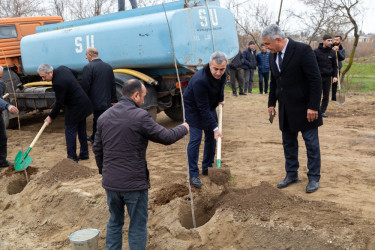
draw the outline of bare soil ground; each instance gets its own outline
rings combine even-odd
[[[267,114],[267,96],[256,94],[245,96],[233,97],[227,93],[223,116],[223,131],[222,162],[223,168],[230,169],[231,176],[228,184],[218,185],[205,176],[201,178],[204,185],[201,189],[193,189],[194,205],[197,228],[193,228],[191,216],[189,194],[186,180],[187,170],[183,139],[171,146],[150,143],[147,155],[152,187],[149,191],[148,249],[375,249],[375,98],[374,93],[346,95],[346,105],[330,103],[327,112],[329,116],[319,130],[322,158],[320,190],[311,194],[304,193],[307,184],[306,152],[301,137],[299,150],[300,166],[300,182],[282,190],[277,189],[276,184],[285,177],[283,152],[277,118],[270,125]],[[92,152],[89,160],[75,163],[66,159],[63,116],[59,116],[44,132],[30,154],[33,160],[27,171],[31,182],[26,184],[24,172],[15,172],[12,168],[0,169],[0,249],[71,249],[68,237],[74,231],[85,228],[96,228],[100,230],[99,249],[105,249],[106,224],[109,216],[105,195]],[[30,115],[22,120],[22,131],[8,130],[8,150],[9,160],[13,159],[19,150],[25,151],[42,125],[45,115]],[[178,125],[163,114],[158,114],[158,122],[168,128]],[[124,231],[124,249],[128,249],[127,242],[127,228],[129,221],[127,216]],[[92,123],[91,117],[87,120],[89,131]]]

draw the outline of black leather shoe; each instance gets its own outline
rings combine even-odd
[[[236,96],[237,98],[237,93],[235,92],[233,92],[233,96]]]
[[[88,160],[89,158],[89,156],[80,156],[79,155],[78,160]]]
[[[208,174],[208,169],[203,169],[202,171],[202,175],[203,175],[207,176]]]
[[[91,136],[87,136],[87,141],[92,142],[90,143],[94,143],[94,141]]]
[[[190,184],[195,187],[199,188],[203,185],[200,180],[199,177],[191,177],[190,180]]]
[[[12,165],[14,164],[8,161],[6,161],[0,164],[0,168],[10,167],[8,166]]]
[[[318,190],[319,186],[319,182],[315,181],[311,180],[313,181],[309,181],[308,185],[306,187],[306,193],[312,193]]]
[[[297,183],[299,181],[298,177],[293,178],[289,177],[286,177],[284,180],[277,184],[278,189],[279,188],[283,188],[287,187],[291,184],[293,183]]]
[[[328,118],[328,115],[327,114],[323,112],[322,115],[323,118]]]

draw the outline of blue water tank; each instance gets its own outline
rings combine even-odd
[[[225,52],[230,59],[237,54],[239,49],[237,33],[234,18],[230,11],[220,7],[219,1],[207,1],[208,7],[205,1],[189,1],[195,3],[186,6],[184,0],[170,3],[110,14],[92,18],[62,23],[40,28],[37,34],[24,37],[21,41],[21,49],[22,61],[25,74],[32,75],[37,74],[37,69],[40,64],[47,63],[55,67],[63,65],[79,71],[88,63],[85,56],[85,52],[88,47],[96,47],[99,52],[99,57],[114,68],[129,68],[155,72],[169,72],[164,69],[174,69],[174,60],[166,14],[170,25],[175,54],[179,68],[193,69],[208,63],[210,56],[214,50]]]

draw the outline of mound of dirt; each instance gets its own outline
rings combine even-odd
[[[211,181],[217,185],[224,185],[230,180],[231,174],[229,169],[219,168],[210,168],[208,172],[208,175]]]
[[[38,183],[48,184],[49,185],[58,182],[64,182],[74,180],[80,178],[85,178],[93,176],[95,173],[95,171],[79,164],[74,161],[70,159],[63,159],[63,160],[59,162],[50,170],[40,178]]]
[[[13,166],[9,166],[5,171],[0,174],[0,178],[5,177],[3,176],[7,177],[11,176],[15,174],[22,175],[24,175],[24,171],[16,171]],[[26,171],[29,176],[33,175],[38,172],[37,168],[29,167],[25,169],[27,170]]]
[[[154,202],[157,205],[163,205],[168,203],[172,200],[179,197],[182,197],[188,194],[189,191],[188,190],[186,186],[179,184],[172,184],[172,185],[165,187],[162,188],[156,195]]]

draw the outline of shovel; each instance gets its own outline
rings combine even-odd
[[[221,166],[221,137],[219,137],[217,141],[217,168],[220,168]],[[221,133],[222,131],[222,104],[219,104],[218,117],[218,128]]]
[[[19,171],[24,170],[28,167],[32,160],[32,158],[28,156],[29,153],[33,147],[36,143],[40,136],[44,130],[47,125],[48,127],[48,123],[46,122],[45,121],[42,127],[34,139],[25,153],[22,153],[22,151],[19,151],[16,156],[14,162],[14,167],[16,171]]]
[[[341,93],[341,87],[340,74],[338,62],[337,51],[336,53],[336,62],[337,62],[338,80],[337,85],[338,83],[338,89],[339,95],[337,99],[337,103],[341,105],[344,105],[345,103],[345,94],[343,93]]]

